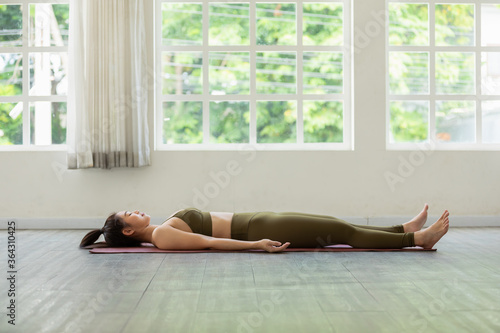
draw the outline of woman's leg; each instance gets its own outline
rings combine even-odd
[[[395,233],[403,233],[404,229],[403,225],[385,226],[375,226],[363,225],[353,224],[343,220],[336,218],[335,219],[359,228],[372,230],[376,230]],[[281,214],[290,214],[298,216],[304,216],[308,217],[312,216],[321,218],[325,218],[329,219],[333,218],[333,217],[325,215],[311,214],[304,213],[288,212],[280,213]]]
[[[397,225],[383,227],[379,226],[359,225],[349,223],[350,224],[359,228],[383,231],[396,233],[413,232],[419,231],[426,224],[427,218],[428,204],[425,204],[421,212],[417,215],[411,220],[405,223]],[[327,218],[331,218],[331,216],[314,214],[308,214],[292,212],[286,212],[285,214],[289,214],[309,216],[313,216]],[[340,221],[340,219],[336,219]],[[343,221],[347,223],[349,222]]]
[[[248,226],[248,240],[256,240],[267,238],[282,242],[291,242],[290,247],[315,247],[336,244],[346,244],[358,248],[398,248],[415,246],[413,232],[409,233],[400,233],[390,232],[369,228],[362,228],[339,219],[329,216],[298,213],[279,213],[263,212],[254,215]]]

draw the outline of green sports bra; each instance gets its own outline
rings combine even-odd
[[[209,236],[212,236],[212,222],[211,217],[209,212],[203,212],[198,209],[194,208],[188,208],[178,212],[171,217],[179,218],[188,224],[191,229],[193,233],[197,233]]]

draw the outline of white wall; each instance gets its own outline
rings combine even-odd
[[[295,211],[368,218],[374,223],[387,224],[396,220],[381,220],[376,217],[409,216],[416,214],[426,201],[431,205],[430,215],[437,215],[447,208],[451,213],[451,222],[460,225],[500,225],[500,153],[492,151],[474,152],[432,151],[416,153],[409,151],[386,151],[385,146],[385,34],[381,31],[367,42],[355,37],[355,42],[363,44],[354,55],[354,99],[355,151],[223,151],[200,151],[178,152],[156,151],[152,152],[152,166],[138,169],[86,170],[68,170],[60,167],[66,164],[66,152],[0,152],[1,191],[0,196],[0,213],[1,227],[5,228],[5,220],[14,218],[20,221],[17,227],[45,226],[55,220],[57,225],[70,228],[102,224],[105,217],[112,211],[138,209],[149,213],[157,223],[176,210],[189,205],[212,211]],[[355,32],[364,32],[366,27],[375,28],[373,14],[384,9],[385,0],[354,0]],[[211,174],[225,170],[236,165],[239,173],[229,177],[228,184],[216,185]],[[405,177],[391,189],[384,176],[388,171],[397,174],[400,170]],[[210,193],[207,202],[201,202],[196,190]],[[414,171],[405,169],[402,161],[407,161]],[[153,129],[153,107],[151,107],[151,129]]]

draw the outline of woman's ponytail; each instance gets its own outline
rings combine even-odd
[[[80,248],[84,248],[88,246],[93,245],[98,239],[103,232],[102,233],[102,229],[96,229],[87,233],[82,240],[80,244]]]

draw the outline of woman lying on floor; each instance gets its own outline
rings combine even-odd
[[[203,249],[232,250],[260,249],[270,252],[280,252],[288,247],[303,248],[312,248],[336,244],[345,244],[357,248],[374,248],[393,249],[418,246],[428,249],[432,248],[449,229],[449,212],[445,211],[439,219],[428,228],[421,230],[427,219],[428,204],[421,212],[410,221],[403,224],[390,227],[355,225],[330,216],[299,213],[278,213],[266,212],[250,213],[204,212],[194,208],[185,209],[175,213],[160,225],[150,225],[150,215],[137,211],[123,211],[109,215],[102,229],[91,230],[82,240],[80,247],[92,245],[102,233],[107,244],[113,247],[122,247],[139,246],[144,242],[151,243],[159,249],[168,250],[198,250]]]

